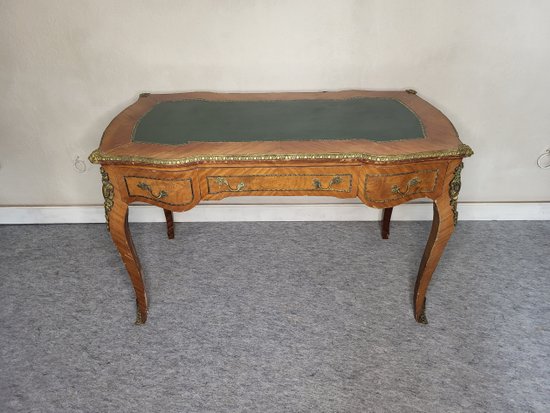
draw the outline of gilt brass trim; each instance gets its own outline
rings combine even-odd
[[[333,160],[337,161],[344,160],[350,160],[379,163],[385,163],[401,161],[418,160],[426,160],[446,158],[470,157],[474,153],[468,145],[464,144],[460,144],[456,149],[436,151],[419,152],[407,154],[385,155],[379,155],[364,153],[340,153],[312,154],[256,154],[234,155],[198,155],[180,158],[170,159],[161,159],[149,157],[111,155],[101,153],[99,149],[94,150],[88,158],[91,163],[98,164],[108,163],[111,164],[129,164],[134,165],[138,164],[170,167],[186,165],[202,162],[219,162],[260,161],[284,161]]]
[[[103,167],[100,167],[100,171],[102,179],[102,192],[104,199],[104,204],[105,214],[107,229],[109,229],[109,214],[112,209],[114,205],[114,188],[111,182],[110,182],[108,174]]]
[[[454,176],[450,183],[449,187],[450,203],[453,213],[453,222],[456,227],[458,220],[458,212],[457,208],[458,204],[458,197],[461,187],[461,172],[464,165],[462,161],[456,168],[454,172]]]

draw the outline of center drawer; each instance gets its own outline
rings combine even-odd
[[[214,198],[238,195],[327,195],[343,197],[353,197],[356,193],[356,182],[353,171],[349,168],[333,167],[319,168],[303,167],[305,168],[292,167],[288,168],[225,168],[205,173],[203,180],[205,188],[205,193]]]

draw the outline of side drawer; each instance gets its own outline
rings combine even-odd
[[[195,200],[195,196],[192,179],[191,177],[183,178],[155,178],[140,176],[124,176],[124,180],[127,190],[129,196],[140,199],[153,201],[157,203],[175,206],[183,206],[191,204]]]
[[[370,202],[382,203],[391,202],[405,198],[409,199],[427,196],[437,190],[437,186],[439,175],[439,168],[432,169],[423,169],[405,172],[385,173],[366,173],[365,177],[364,192],[365,199]]]

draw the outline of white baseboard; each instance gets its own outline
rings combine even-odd
[[[174,214],[175,222],[228,222],[251,221],[372,221],[381,219],[381,210],[370,208],[358,203],[314,204],[224,204],[211,203],[199,205],[188,212]],[[56,207],[38,206],[25,207],[24,206],[0,207],[0,224],[43,224],[78,223],[105,223],[103,206],[60,206]],[[461,203],[458,208],[460,220],[550,220],[550,202],[530,203]],[[432,220],[432,203],[410,203],[395,207],[391,220],[400,221]],[[130,222],[163,222],[165,218],[160,208],[144,205],[130,206]]]

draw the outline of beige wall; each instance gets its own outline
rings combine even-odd
[[[550,201],[550,171],[537,168],[536,157],[550,146],[550,23],[550,1],[404,0],[334,1],[271,0],[211,1],[62,0],[48,1],[0,0],[0,89],[3,95],[0,113],[0,205],[60,205],[101,204],[98,167],[90,165],[84,174],[73,169],[73,157],[85,158],[97,145],[107,122],[142,91],[159,92],[201,90],[228,91],[273,91],[416,88],[420,95],[442,109],[453,120],[464,142],[472,146],[477,154],[465,162],[462,201]]]

